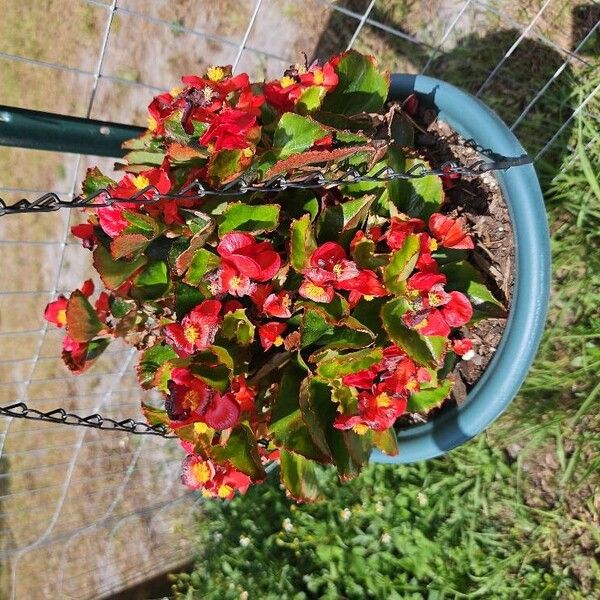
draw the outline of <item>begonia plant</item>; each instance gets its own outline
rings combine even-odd
[[[149,106],[149,127],[141,137],[128,141],[120,181],[89,168],[82,192],[106,203],[86,208],[87,221],[71,230],[93,254],[93,264],[105,289],[92,304],[93,282],[47,305],[45,319],[66,330],[62,358],[75,374],[86,370],[116,337],[139,349],[138,375],[141,388],[160,392],[162,403],[142,406],[150,425],[161,424],[179,437],[185,451],[182,482],[207,496],[227,498],[266,478],[265,465],[278,461],[282,481],[291,496],[304,501],[317,497],[317,469],[332,464],[342,481],[357,476],[375,447],[390,455],[399,452],[394,425],[404,415],[425,416],[448,398],[453,387],[452,368],[474,352],[465,327],[476,319],[505,314],[467,257],[476,243],[463,218],[445,209],[445,189],[455,184],[454,176],[429,175],[415,180],[354,181],[346,176],[341,184],[245,192],[237,184],[257,186],[280,175],[293,182],[318,173],[336,179],[348,172],[377,173],[385,166],[400,172],[429,162],[414,144],[416,99],[386,104],[390,77],[378,69],[373,58],[349,51],[322,63],[292,65],[279,80],[252,84],[246,74],[232,75],[231,67],[211,66],[203,76],[183,76],[181,87],[155,97]],[[194,184],[225,193],[199,197]]]

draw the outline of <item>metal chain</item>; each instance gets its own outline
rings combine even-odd
[[[170,434],[164,425],[158,424],[153,426],[143,422],[137,422],[130,418],[119,421],[96,414],[89,415],[84,417],[68,412],[62,408],[55,409],[47,412],[28,407],[25,403],[21,402],[12,405],[0,407],[0,415],[16,418],[22,418],[42,421],[65,425],[77,426],[114,431],[120,431],[140,435],[152,435],[167,438],[176,438],[177,436]]]
[[[288,189],[311,189],[337,187],[361,182],[384,183],[399,179],[411,180],[418,179],[431,175],[442,176],[460,175],[476,177],[491,171],[503,170],[532,163],[532,159],[527,154],[522,156],[489,161],[481,160],[467,166],[448,161],[436,168],[429,169],[420,164],[415,165],[407,171],[401,172],[385,167],[370,175],[362,173],[355,169],[347,170],[338,176],[330,177],[320,173],[311,173],[299,179],[290,179],[280,176],[258,183],[250,183],[241,178],[219,189],[209,189],[196,181],[184,187],[176,194],[162,194],[153,186],[148,186],[128,198],[117,198],[111,195],[111,191],[105,188],[87,196],[77,196],[70,200],[61,200],[58,194],[53,192],[46,193],[34,200],[21,199],[10,206],[0,197],[0,215],[51,212],[61,209],[104,207],[123,202],[145,204],[152,204],[164,200],[198,200],[208,196],[233,197],[249,193],[278,193]]]
[[[419,179],[429,175],[448,176],[453,174],[479,176],[487,172],[506,169],[533,163],[529,156],[524,156],[491,161],[482,160],[468,166],[461,166],[448,161],[438,168],[428,169],[418,164],[405,172],[398,172],[386,167],[371,175],[362,174],[356,170],[349,170],[337,177],[328,177],[321,173],[310,174],[302,179],[289,180],[284,177],[277,177],[258,184],[250,184],[240,179],[218,190],[207,189],[197,181],[185,187],[177,194],[161,194],[154,186],[149,186],[126,199],[112,197],[108,189],[102,189],[89,196],[78,196],[69,201],[62,201],[56,193],[47,193],[33,201],[23,199],[9,206],[0,197],[0,215],[57,211],[62,208],[79,208],[108,206],[121,202],[151,204],[163,200],[192,200],[210,196],[230,197],[248,193],[276,193],[289,189],[310,189],[339,186],[362,182],[386,182],[398,179]],[[60,424],[124,432],[140,435],[151,435],[167,438],[177,438],[162,424],[152,426],[129,418],[121,421],[95,414],[84,417],[68,412],[61,408],[46,412],[31,408],[21,402],[0,408],[0,414],[8,417],[38,420]]]

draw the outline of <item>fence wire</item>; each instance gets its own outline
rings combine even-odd
[[[526,146],[538,169],[570,153],[565,140],[579,115],[598,126],[598,84],[578,89],[580,72],[598,67],[599,3],[579,0],[534,0],[528,3],[494,0],[337,0],[307,0],[299,4],[284,0],[181,0],[177,2],[132,0],[52,0],[27,15],[18,0],[0,0],[4,20],[0,24],[0,103],[106,120],[144,124],[144,108],[153,94],[176,84],[181,71],[202,71],[209,63],[232,64],[256,77],[275,77],[304,50],[320,57],[352,47],[376,54],[387,69],[438,76],[469,90],[496,109]],[[41,319],[44,305],[74,280],[90,277],[86,253],[68,231],[81,218],[77,212],[54,210],[79,203],[78,186],[86,166],[98,163],[109,173],[111,164],[92,157],[0,149],[0,212],[24,199],[53,210],[44,214],[21,214],[0,220],[0,247],[3,253],[3,274],[0,286],[0,404],[14,412],[0,418],[0,526],[0,587],[11,598],[105,598],[150,576],[172,569],[189,559],[198,498],[178,485],[178,445],[156,434],[130,436],[141,414],[133,409],[149,397],[138,389],[129,349],[106,353],[86,375],[73,379],[60,368],[59,340]],[[109,436],[95,427],[67,427],[56,422],[86,414],[90,424],[100,422],[94,413],[103,414],[102,423],[117,430]],[[53,422],[41,423],[15,416],[25,410]],[[61,191],[45,201],[35,201],[48,190]],[[65,413],[52,412],[60,405]]]

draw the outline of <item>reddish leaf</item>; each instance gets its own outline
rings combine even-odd
[[[90,341],[102,330],[103,326],[96,313],[93,307],[81,291],[75,290],[71,295],[66,310],[68,334],[74,340],[78,342],[86,342]]]

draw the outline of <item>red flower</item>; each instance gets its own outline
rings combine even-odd
[[[278,80],[264,84],[264,96],[267,102],[281,112],[285,112],[292,111],[303,90],[302,86],[292,77],[287,75]]]
[[[212,343],[217,330],[221,308],[221,303],[216,300],[205,300],[183,318],[181,324],[177,323],[169,324],[164,327],[164,332],[167,343],[173,347],[180,357],[185,358],[190,356],[196,351],[203,350]]]
[[[246,379],[242,374],[233,379],[231,387],[232,394],[239,405],[242,413],[249,413],[255,410],[255,402],[256,390],[248,385]]]
[[[215,465],[212,461],[205,459],[198,455],[190,454],[184,459],[182,465],[182,483],[188,487],[194,490],[202,488],[209,487],[214,478],[216,473],[216,469]]]
[[[189,369],[183,368],[174,368],[168,383],[169,395],[164,404],[169,418],[180,423],[171,425],[177,429],[195,422],[202,422],[216,430],[223,430],[234,426],[238,421],[240,413],[240,406],[231,393],[223,395],[211,389],[201,380],[193,375]]]
[[[284,342],[282,335],[287,328],[286,323],[273,322],[269,322],[259,327],[259,336],[262,347],[266,350],[268,350],[273,346],[280,347]]]
[[[60,328],[65,327],[67,322],[66,313],[66,309],[68,304],[68,300],[64,295],[60,295],[55,301],[49,303],[46,307],[44,314],[45,320]]]
[[[128,172],[117,185],[109,191],[112,197],[122,199],[128,199],[150,186],[153,186],[142,194],[137,196],[136,200],[151,198],[155,192],[155,188],[161,195],[170,192],[171,182],[165,169],[157,167],[143,172],[136,176]],[[117,237],[129,226],[129,222],[123,214],[123,210],[137,211],[141,205],[137,202],[119,202],[107,207],[98,208],[97,212],[100,226],[106,234],[113,238]]]
[[[237,101],[236,106],[237,109],[259,117],[261,113],[260,108],[264,103],[265,99],[263,95],[254,95],[252,91],[251,87],[246,87],[241,92]]]
[[[71,227],[71,233],[76,237],[82,240],[83,247],[92,250],[95,246],[97,242],[96,237],[94,231],[94,226],[90,223],[85,223]]]
[[[154,135],[164,135],[165,131],[164,122],[177,108],[177,104],[174,102],[175,98],[170,92],[166,92],[155,97],[154,98],[148,107],[148,128]]]
[[[170,379],[168,383],[169,395],[165,402],[165,408],[169,419],[176,421],[188,421],[193,414],[200,415],[210,401],[211,391],[203,381],[193,375],[188,369],[182,368],[175,368],[171,373]]]
[[[224,499],[231,499],[237,491],[244,494],[252,482],[249,476],[231,467],[225,467],[195,454],[189,454],[184,460],[182,466],[182,483],[194,490],[202,489],[203,495],[210,497],[218,497]]]
[[[377,388],[374,393],[369,391],[361,392],[358,397],[358,415],[338,415],[334,422],[334,427],[338,429],[351,429],[360,435],[364,434],[370,429],[376,431],[383,431],[391,427],[399,416],[406,411],[407,403],[407,395],[391,395],[386,391]]]
[[[392,217],[390,228],[387,233],[387,243],[390,249],[396,250],[402,247],[407,236],[416,233],[423,231],[425,227],[425,223],[423,220],[416,218],[410,218],[406,215],[401,214],[397,216]]]
[[[292,314],[290,309],[292,302],[290,295],[287,291],[281,291],[276,294],[272,293],[266,298],[262,306],[263,312],[268,316],[288,319]]]
[[[224,265],[234,270],[238,276],[243,276],[255,281],[263,282],[271,280],[275,276],[281,265],[281,259],[269,242],[257,242],[253,236],[247,233],[233,232],[224,235],[217,247],[218,254],[222,257]]]
[[[334,288],[355,292],[367,296],[382,296],[388,294],[374,272],[369,270],[359,270],[356,264],[346,258],[346,253],[342,246],[334,242],[326,242],[312,253],[310,260],[310,268],[304,270],[305,279],[299,290],[300,295],[317,302],[332,302],[334,295]]]
[[[244,149],[248,147],[250,138],[256,139],[258,131],[257,120],[256,116],[243,110],[234,109],[230,109],[221,113],[216,116],[200,139],[200,143],[206,146],[213,143],[215,152],[223,150]]]
[[[225,264],[218,272],[218,281],[217,288],[219,293],[228,293],[232,295],[240,297],[253,294],[256,288],[256,284],[251,281],[249,277],[242,275],[232,266]]]
[[[339,78],[330,62],[326,62],[322,67],[315,63],[308,70],[308,72],[300,74],[300,82],[304,87],[319,86],[324,87],[327,92],[330,92],[335,89],[339,82]]]
[[[455,353],[463,358],[463,360],[470,360],[475,354],[473,348],[473,344],[471,340],[467,338],[453,340],[452,344],[452,348]]]
[[[65,327],[67,322],[66,311],[68,303],[68,299],[62,293],[56,300],[47,304],[44,313],[45,320],[60,328]],[[92,280],[88,279],[81,285],[80,290],[85,297],[89,298],[94,293],[94,285]]]
[[[414,310],[408,312],[403,315],[403,320],[406,325],[418,331],[423,335],[448,336],[452,328],[459,327],[469,322],[472,318],[473,310],[468,298],[460,292],[454,291],[447,293],[443,288],[443,284],[439,281],[445,281],[445,276],[433,274],[415,274],[408,281],[409,287],[419,292],[420,296],[417,301],[413,302]],[[433,285],[428,289],[429,284]]]
[[[473,249],[474,245],[472,240],[464,230],[465,222],[463,218],[453,219],[439,213],[433,213],[429,219],[429,228],[435,238],[443,247],[457,249]]]
[[[72,339],[69,335],[65,335],[62,345],[62,358],[64,362],[71,371],[75,373],[81,373],[88,367],[87,358],[89,342],[78,342]]]

